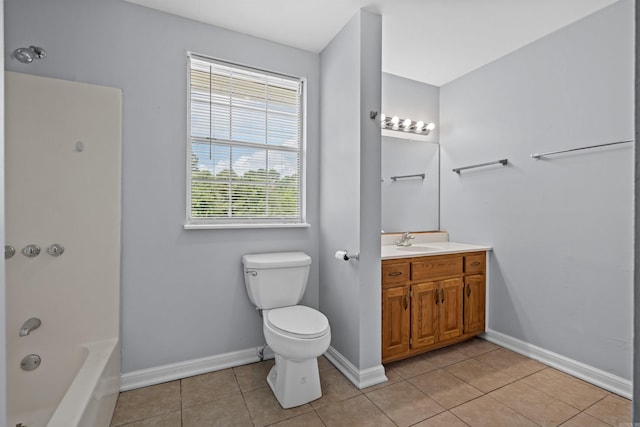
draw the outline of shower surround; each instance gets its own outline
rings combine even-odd
[[[15,254],[6,260],[7,316],[7,355],[8,425],[39,427],[108,426],[118,394],[120,377],[120,343],[119,339],[120,293],[121,140],[121,90],[17,73],[6,72],[6,244],[15,247]],[[38,323],[30,318],[40,319],[41,324],[26,334],[28,327]]]

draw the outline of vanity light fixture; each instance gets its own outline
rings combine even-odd
[[[410,119],[402,119],[397,116],[389,117],[382,113],[380,117],[381,121],[381,128],[399,131],[408,132],[425,135],[429,135],[430,131],[435,128],[435,124],[433,122],[426,124],[422,121],[415,122]]]

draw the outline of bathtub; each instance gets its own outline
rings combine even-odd
[[[11,377],[7,387],[8,397],[8,426],[22,425],[26,427],[105,427],[109,426],[119,391],[120,373],[120,359],[119,342],[116,338],[84,345],[74,350],[60,348],[53,352],[43,352],[41,365],[35,370],[30,372],[16,371],[13,381]]]

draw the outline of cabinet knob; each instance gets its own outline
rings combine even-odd
[[[392,272],[387,275],[389,276],[398,276],[402,274],[402,272],[396,271],[394,272]]]
[[[407,310],[408,306],[408,295],[405,294],[404,297],[404,309]]]
[[[441,303],[444,303],[445,299],[445,293],[444,289],[442,289],[441,294]]]
[[[471,289],[470,285],[467,285],[467,291],[466,293],[468,298],[471,294]]]
[[[435,304],[438,304],[439,300],[438,289],[436,289],[435,294]]]

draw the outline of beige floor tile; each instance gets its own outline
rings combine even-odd
[[[527,358],[516,353],[502,348],[494,350],[480,355],[474,358],[514,378],[519,379],[546,368],[546,366],[534,360]]]
[[[196,405],[232,395],[240,392],[236,378],[231,368],[223,370],[195,376],[186,378],[181,380],[182,394],[182,408]]]
[[[577,415],[561,425],[561,427],[610,427],[610,425],[591,416],[582,412]]]
[[[314,412],[310,412],[284,421],[282,421],[271,425],[276,427],[324,427],[324,423],[323,423],[318,415]]]
[[[320,356],[319,358],[318,356],[318,368],[320,372],[330,369],[335,368],[331,362],[324,356]]]
[[[266,380],[268,374],[271,368],[275,363],[274,359],[264,361],[241,366],[232,368],[241,391],[244,392],[254,390],[254,389],[268,387]]]
[[[411,384],[405,381],[367,393],[365,395],[394,422],[399,426],[409,426],[446,410]]]
[[[616,426],[623,424],[627,424],[631,422],[631,401],[622,397],[610,394],[603,399],[585,410],[584,412],[597,418],[611,425]]]
[[[551,368],[547,368],[522,379],[526,383],[537,388],[563,402],[578,409],[583,410],[605,397],[608,393],[603,390],[589,384],[578,379]]]
[[[334,402],[328,405],[318,409],[316,411],[326,426],[331,427],[343,427],[347,426],[352,427],[377,427],[394,426],[394,423],[364,395],[360,395],[349,399],[338,402]]]
[[[174,381],[120,393],[112,420],[112,425],[116,426],[160,415],[164,415],[180,410],[180,381]]]
[[[226,427],[228,426],[249,427],[253,425],[241,394],[232,395],[232,396],[212,401],[207,403],[186,408],[182,412],[182,427]]]
[[[483,396],[452,409],[451,412],[471,427],[535,427],[537,424],[499,402],[488,396]]]
[[[464,381],[486,393],[513,382],[513,378],[497,370],[474,359],[468,359],[449,366],[444,369]]]
[[[332,369],[321,372],[320,376],[322,393],[321,398],[310,403],[315,409],[331,403],[341,401],[355,396],[362,393],[336,369]]]
[[[271,388],[260,388],[243,394],[245,402],[252,420],[256,426],[263,426],[298,416],[307,412],[313,411],[313,408],[308,404],[288,409],[283,409],[273,394]]]
[[[468,427],[468,425],[462,421],[450,412],[446,411],[433,417],[414,425],[414,427]]]
[[[444,348],[429,352],[421,356],[438,367],[444,367],[467,359],[470,357],[465,354],[455,349],[450,347]]]
[[[556,426],[568,420],[579,413],[579,410],[559,401],[551,396],[521,381],[518,381],[501,388],[489,394],[489,396],[502,403],[533,421],[541,425],[548,426]]]
[[[439,369],[407,380],[419,389],[425,393],[443,407],[448,409],[478,397],[484,394],[479,390],[466,383],[443,369]]]
[[[181,411],[177,411],[169,414],[157,416],[158,417],[147,418],[143,420],[134,422],[126,425],[126,427],[182,427],[182,416]]]
[[[395,362],[386,365],[387,369],[397,374],[401,377],[406,379],[432,371],[439,368],[435,364],[419,356],[415,356],[410,358]]]
[[[470,357],[475,357],[490,351],[500,348],[500,347],[494,344],[479,338],[476,338],[457,344],[449,348],[454,349]]]

